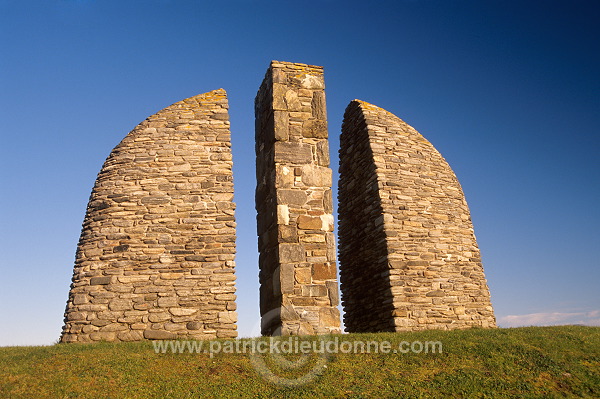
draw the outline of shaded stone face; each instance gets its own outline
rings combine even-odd
[[[174,104],[149,117],[128,134],[109,156],[98,176],[88,206],[78,247],[71,288],[61,342],[127,341],[186,337],[200,339],[237,337],[236,318],[234,261],[235,251],[235,228],[228,106],[225,90],[215,90]]]
[[[332,180],[329,157],[323,73],[322,67],[273,61],[255,99],[257,175],[256,206],[258,214],[260,301],[263,334],[316,334],[335,333],[340,331],[335,257],[331,190]]]
[[[342,128],[340,155],[339,206],[339,243],[340,275],[345,326],[348,332],[364,332],[481,327],[495,327],[495,319],[468,208],[461,187],[448,164],[432,145],[414,129],[389,112],[356,99],[347,107]]]

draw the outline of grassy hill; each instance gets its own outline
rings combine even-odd
[[[316,398],[324,397],[341,398],[507,398],[600,397],[600,327],[562,326],[487,330],[435,331],[408,333],[352,334],[329,337],[351,342],[338,348],[346,349],[358,342],[389,342],[392,353],[336,353],[325,359],[313,354],[305,365],[273,361],[267,354],[258,361],[247,354],[229,353],[173,353],[168,346],[165,353],[156,353],[152,342],[124,343],[103,343],[87,345],[63,344],[45,347],[0,347],[0,397],[5,398]],[[314,374],[314,380],[299,386],[281,386],[267,381],[257,370],[256,363],[263,374],[269,370],[288,379]],[[393,353],[393,348],[409,349],[408,343],[441,342],[443,351],[425,353],[424,347],[417,344],[410,353]],[[220,341],[212,345],[226,349],[227,341]],[[288,355],[287,360],[300,360],[298,355]]]

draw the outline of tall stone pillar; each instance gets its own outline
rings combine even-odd
[[[347,107],[342,128],[340,155],[339,210],[339,237],[340,275],[345,326],[348,332],[363,332],[466,328],[471,327],[495,327],[495,318],[468,207],[461,187],[451,168],[440,154],[421,134],[394,115],[374,105],[355,100]]]
[[[204,339],[236,337],[235,277],[234,273],[235,237],[231,147],[227,98],[224,90],[215,90],[176,103],[149,117],[128,134],[113,150],[99,173],[88,204],[78,248],[61,341],[66,342],[115,341],[182,338]]]
[[[255,99],[257,176],[256,202],[260,259],[260,308],[262,319],[262,331],[263,335],[312,334],[337,333],[340,327],[333,228],[332,201],[332,172],[330,168],[323,71],[322,67],[293,63],[272,61]]]

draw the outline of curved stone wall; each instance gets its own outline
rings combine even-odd
[[[348,332],[361,332],[467,328],[472,326],[495,327],[495,319],[467,204],[461,187],[449,165],[434,147],[414,129],[392,114],[371,104],[356,100],[347,107],[342,128],[340,156],[339,207],[339,246],[340,276],[345,325]]]
[[[149,117],[128,134],[110,154],[98,176],[90,198],[77,251],[73,278],[65,315],[61,342],[122,341],[184,337],[202,339],[236,337],[236,318],[234,261],[235,251],[235,228],[228,106],[225,90],[220,89],[180,101]]]

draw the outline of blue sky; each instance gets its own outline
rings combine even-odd
[[[0,269],[0,345],[50,344],[59,338],[78,238],[90,191],[105,158],[119,141],[144,118],[179,100],[221,87],[227,90],[230,103],[238,229],[237,280],[240,336],[254,336],[259,315],[254,198],[254,97],[271,59],[324,65],[333,169],[336,173],[341,121],[346,104],[356,98],[376,104],[405,120],[432,142],[453,167],[467,195],[498,322],[502,326],[580,323],[600,325],[599,203],[600,143],[600,7],[596,1],[529,1],[403,0],[374,2],[354,1],[288,1],[50,0],[42,1],[0,0]]]

